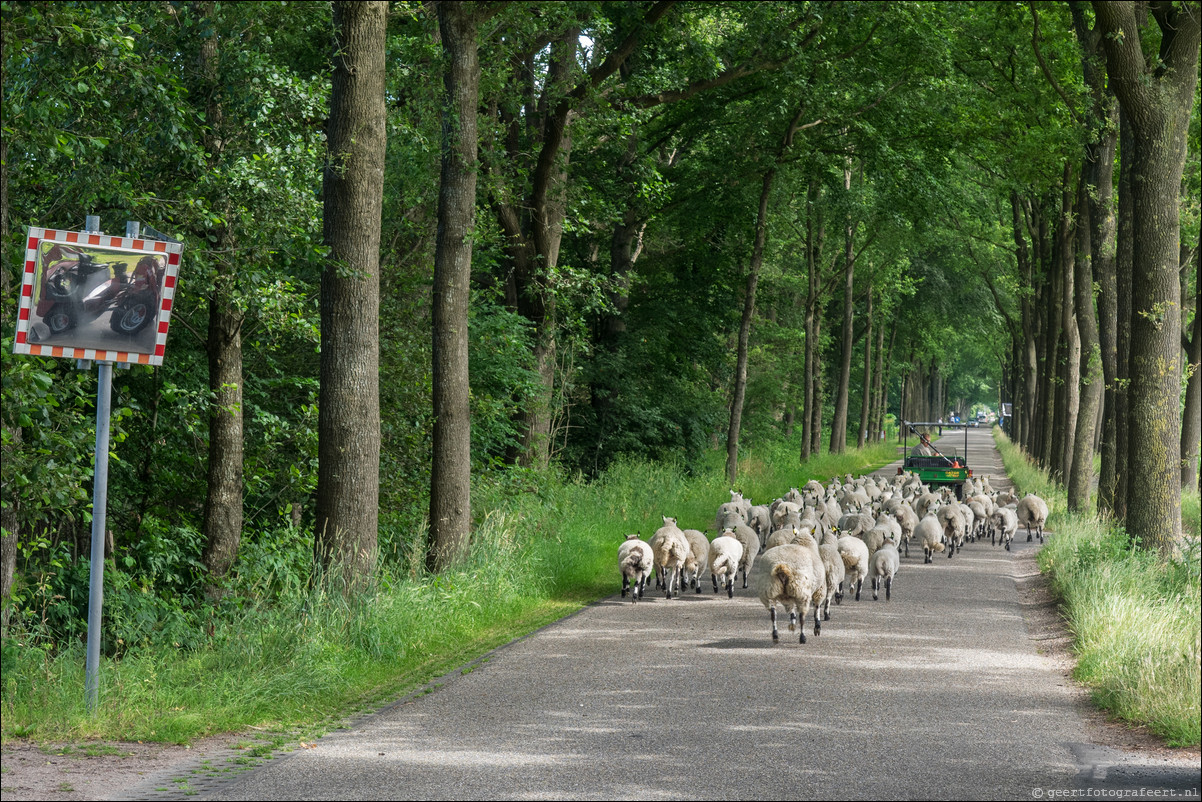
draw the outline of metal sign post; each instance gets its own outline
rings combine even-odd
[[[102,628],[104,549],[106,526],[111,409],[111,395],[113,362],[99,360],[97,399],[90,565],[88,623],[85,672],[85,688],[88,713],[94,714],[98,705],[100,640]],[[98,216],[88,215],[85,230],[100,234]],[[137,238],[139,231],[139,222],[126,221],[126,237]],[[86,360],[80,360],[81,367],[87,367]]]
[[[112,374],[114,364],[162,365],[183,246],[180,242],[143,227],[137,222],[127,222],[125,237],[102,235],[98,216],[88,214],[84,231],[69,231],[28,226],[13,352],[34,356],[75,359],[79,369],[89,369],[95,361],[98,369],[90,573],[85,675],[86,705],[90,714],[96,713],[98,701],[106,529]]]

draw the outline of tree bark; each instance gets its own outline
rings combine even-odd
[[[854,307],[854,253],[853,249],[855,226],[849,219],[845,231],[844,258],[844,295],[841,356],[839,383],[836,392],[835,408],[830,437],[829,452],[834,453],[843,453],[846,449],[848,417],[848,399],[853,341]],[[850,195],[851,175],[850,167],[845,167],[844,176],[844,188]]]
[[[236,269],[221,252],[231,250],[235,243],[223,225],[208,232],[217,255],[214,264],[213,292],[209,299],[209,317],[206,344],[209,383],[207,492],[202,515],[202,533],[206,542],[201,556],[210,578],[205,591],[212,599],[220,595],[220,584],[234,564],[239,546],[244,517],[243,502],[243,458],[244,444],[242,390],[243,385],[241,332],[244,316],[235,302]],[[206,100],[205,149],[213,166],[220,160],[224,139],[224,112],[218,64],[219,37],[215,31],[200,42],[198,65]],[[215,2],[196,3],[193,10],[215,27]]]
[[[1062,274],[1061,310],[1061,328],[1064,341],[1064,360],[1062,364],[1062,400],[1058,399],[1057,446],[1053,463],[1053,473],[1067,486],[1072,472],[1080,401],[1080,377],[1081,343],[1076,310],[1075,264],[1077,259],[1074,219],[1080,210],[1075,206],[1074,185],[1072,166],[1065,164],[1062,194],[1061,216],[1057,229],[1057,247],[1059,268]]]
[[[1096,161],[1104,156],[1089,147],[1089,159],[1079,184],[1077,238],[1079,244],[1075,262],[1075,312],[1080,341],[1078,374],[1080,382],[1079,404],[1074,443],[1074,452],[1067,484],[1069,510],[1082,511],[1088,507],[1093,469],[1094,437],[1104,382],[1099,335],[1093,297],[1093,230],[1088,199],[1094,188],[1089,179],[1097,177]]]
[[[870,286],[868,296],[866,312],[867,324],[865,334],[865,347],[862,383],[862,400],[857,439],[857,448],[863,448],[866,442],[868,430],[871,425],[870,414],[870,403],[872,375],[873,318],[872,289]]]
[[[471,517],[471,438],[469,400],[468,330],[477,166],[477,109],[479,101],[478,6],[472,3],[439,2],[438,14],[442,45],[447,56],[444,77],[446,96],[443,124],[442,160],[433,292],[433,393],[434,419],[430,509],[430,532],[426,567],[438,573],[464,556],[469,546]]]
[[[1202,6],[1196,1],[1179,6],[1164,1],[1147,4],[1162,36],[1158,55],[1149,60],[1143,51],[1134,2],[1094,2],[1094,7],[1106,54],[1107,69],[1113,88],[1133,127],[1134,149],[1122,157],[1132,159],[1133,264],[1135,277],[1132,292],[1129,470],[1127,529],[1144,546],[1168,555],[1178,549],[1181,536],[1180,365],[1181,300],[1178,276],[1180,235],[1178,201],[1187,148],[1188,126],[1197,83]]]
[[[341,570],[348,590],[370,580],[377,559],[380,419],[379,396],[379,265],[385,144],[385,36],[388,2],[334,2],[335,58],[327,136],[330,158],[324,173],[324,240],[330,252],[321,277],[321,314],[322,330],[319,405],[319,462],[316,509],[316,554],[323,569]]]
[[[1183,489],[1199,492],[1199,478],[1198,463],[1202,437],[1202,306],[1195,297],[1194,318],[1187,353],[1189,375],[1186,395],[1181,442],[1181,483]],[[1197,291],[1202,295],[1202,259],[1196,258],[1196,283]]]
[[[1113,206],[1113,173],[1117,142],[1118,102],[1106,84],[1104,70],[1099,68],[1098,58],[1104,58],[1099,30],[1088,28],[1083,3],[1074,0],[1070,5],[1076,35],[1082,49],[1082,69],[1091,98],[1091,120],[1096,129],[1096,141],[1088,146],[1085,172],[1090,226],[1090,252],[1092,271],[1099,286],[1097,332],[1104,387],[1101,414],[1101,464],[1098,492],[1098,510],[1104,513],[1113,513],[1117,480],[1117,432],[1116,411],[1118,307],[1116,261],[1116,222]]]

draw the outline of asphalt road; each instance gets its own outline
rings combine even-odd
[[[781,643],[772,644],[767,610],[738,585],[734,600],[706,591],[669,600],[653,593],[636,605],[615,595],[492,653],[466,673],[456,671],[438,681],[435,691],[410,698],[197,797],[204,799],[1041,799],[1063,794],[1116,796],[1122,790],[1198,789],[1198,766],[1145,762],[1089,742],[1081,693],[1039,650],[1027,630],[1016,585],[1013,556],[1030,547],[1021,534],[1012,553],[980,543],[924,566],[919,548],[903,559],[891,602],[845,598],[821,631],[802,646],[783,626]],[[969,431],[971,464],[1003,484],[987,429]]]

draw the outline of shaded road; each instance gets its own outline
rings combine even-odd
[[[431,694],[417,695],[223,785],[202,791],[202,799],[844,799],[1038,799],[1064,790],[1197,787],[1198,765],[1152,764],[1090,743],[1081,693],[1040,653],[1023,619],[1013,559],[1029,546],[1018,542],[1014,553],[978,543],[924,566],[920,549],[903,559],[891,602],[844,599],[818,637],[803,645],[783,629],[781,644],[772,645],[767,612],[748,592],[737,589],[733,601],[706,591],[669,601],[653,594],[637,605],[613,596],[492,653],[468,673],[450,673]],[[988,430],[970,431],[974,465],[988,465]]]

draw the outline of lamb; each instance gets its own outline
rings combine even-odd
[[[671,599],[675,589],[675,595],[679,598],[679,582],[685,561],[689,557],[691,550],[688,540],[677,526],[675,518],[663,517],[664,524],[650,540],[654,558],[654,565],[658,578],[660,570],[664,571],[662,585],[666,593],[666,598]]]
[[[1018,502],[1016,513],[1018,522],[1026,527],[1028,534],[1027,542],[1032,542],[1032,535],[1031,530],[1033,526],[1037,529],[1040,544],[1044,543],[1043,528],[1048,518],[1049,510],[1047,503],[1041,498],[1033,494],[1029,494]]]
[[[637,602],[644,592],[646,581],[654,567],[654,556],[650,545],[640,539],[639,533],[627,535],[625,541],[620,545],[618,557],[622,581],[621,595],[625,599],[628,589],[631,589],[632,602]]]
[[[754,585],[761,601],[770,613],[772,625],[772,637],[774,642],[779,641],[775,603],[780,602],[790,615],[789,631],[795,631],[800,614],[801,627],[799,642],[805,644],[804,623],[810,607],[814,605],[814,636],[820,635],[820,625],[817,605],[825,594],[825,579],[820,562],[815,566],[813,554],[808,548],[796,545],[781,545],[765,551],[758,562],[753,575]]]
[[[701,594],[701,578],[708,565],[709,547],[709,542],[704,533],[694,529],[684,529],[683,533],[690,546],[690,554],[686,559],[683,567],[684,575],[681,580],[688,580],[690,586],[696,587],[696,593]]]
[[[991,521],[992,527],[998,534],[999,538],[1006,550],[1010,550],[1011,542],[1018,527],[1018,521],[1015,511],[1009,507],[998,507],[994,513]],[[991,535],[991,545],[995,539]]]
[[[883,580],[887,601],[890,600],[893,577],[898,572],[900,560],[895,543],[889,541],[874,553],[870,572],[872,577],[873,599],[877,601],[879,588]]]
[[[915,529],[915,535],[924,550],[924,565],[932,562],[933,553],[945,551],[945,547],[943,543],[944,531],[934,513],[930,513],[921,519]]]
[[[853,588],[855,592],[855,599],[859,601],[864,577],[868,575],[868,568],[869,554],[867,545],[857,537],[843,536],[838,539],[838,551],[844,562],[849,593]]]
[[[734,581],[743,553],[743,545],[735,538],[725,534],[716,538],[709,543],[708,561],[715,594],[718,592],[718,580],[720,576],[729,598],[733,598]]]

